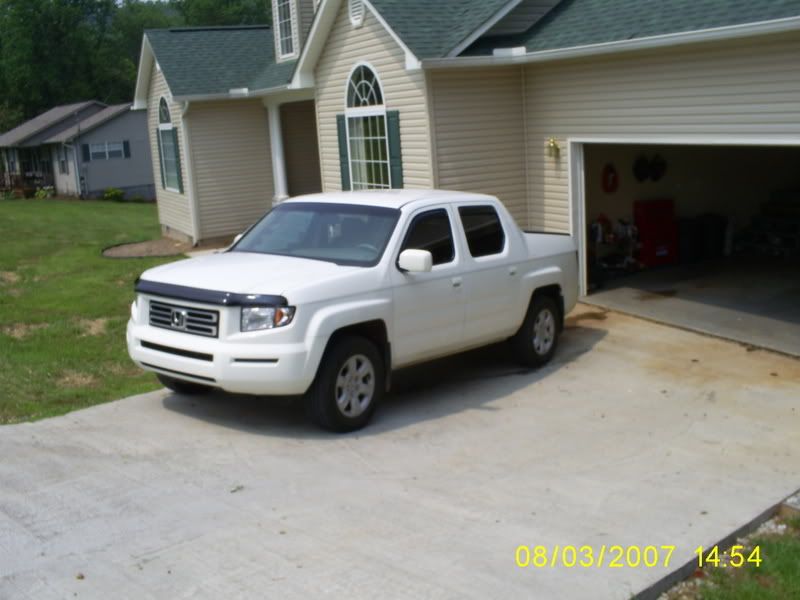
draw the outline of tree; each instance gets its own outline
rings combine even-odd
[[[247,25],[266,24],[271,22],[271,0],[174,0],[175,6],[183,17],[186,24],[193,26]]]

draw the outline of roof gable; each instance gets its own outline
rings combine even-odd
[[[153,63],[157,61],[173,97],[179,101],[207,97],[225,97],[248,94],[288,85],[294,66],[294,61],[275,63],[273,33],[269,26],[238,26],[234,27],[179,28],[146,31],[137,81],[136,102],[135,108],[141,108]]]

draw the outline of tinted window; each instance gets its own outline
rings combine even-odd
[[[337,264],[357,266],[373,266],[379,262],[399,217],[399,211],[390,208],[326,203],[287,202],[276,207],[249,231],[231,251],[273,254],[333,262]]]
[[[450,262],[454,259],[455,251],[450,223],[446,210],[438,209],[421,214],[414,218],[410,226],[401,250],[412,249],[426,250],[432,253],[433,259],[433,266]]]
[[[474,257],[478,257],[502,253],[505,243],[505,235],[499,218],[494,208],[490,206],[468,206],[459,208],[459,213],[466,236],[470,253]]]

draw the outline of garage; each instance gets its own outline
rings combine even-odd
[[[730,339],[795,355],[800,354],[800,147],[790,146],[617,143],[585,143],[573,147],[573,162],[582,162],[582,180],[573,185],[584,234],[582,248],[585,290],[589,303]]]

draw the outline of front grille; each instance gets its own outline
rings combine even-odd
[[[207,337],[218,337],[219,321],[219,311],[200,309],[170,304],[151,300],[149,304],[149,324],[153,326]]]

